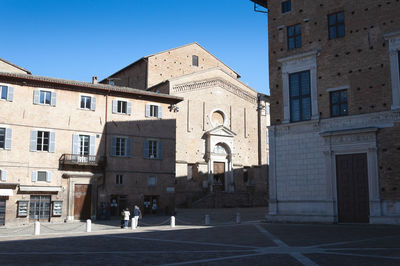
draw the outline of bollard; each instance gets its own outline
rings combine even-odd
[[[40,235],[40,223],[39,221],[35,221],[34,224],[34,235]]]
[[[91,220],[89,219],[87,219],[86,230],[86,232],[91,232]]]
[[[175,227],[175,217],[173,216],[171,216],[171,227]]]
[[[206,214],[205,217],[205,225],[210,225],[210,215]]]
[[[236,223],[239,224],[241,223],[240,213],[238,212],[236,215]]]
[[[132,230],[136,229],[137,225],[136,224],[136,219],[135,218],[131,218],[131,226]]]

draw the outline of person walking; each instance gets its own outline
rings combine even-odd
[[[130,212],[128,208],[126,208],[124,212],[124,228],[128,228],[129,224],[129,222]]]
[[[134,216],[134,228],[137,228],[138,224],[138,221],[141,214],[141,212],[138,206],[136,204],[134,207],[134,212],[133,210]]]

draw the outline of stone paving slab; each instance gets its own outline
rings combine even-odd
[[[272,224],[249,219],[240,224],[232,222],[227,225],[223,220],[235,210],[228,210],[223,213],[214,225],[178,225],[172,229],[169,225],[155,226],[142,226],[135,230],[127,229],[119,229],[119,220],[102,221],[92,226],[98,230],[90,233],[83,232],[78,226],[83,223],[48,225],[48,233],[38,236],[12,234],[0,236],[0,265],[23,265],[28,264],[55,265],[96,265],[100,264],[125,265],[311,265],[400,265],[400,226],[374,225],[294,224]],[[190,213],[177,212],[177,217],[184,219],[195,219],[201,217],[202,213],[197,211]],[[161,216],[148,216],[144,221],[155,224],[169,217]],[[259,217],[249,214],[253,219]]]

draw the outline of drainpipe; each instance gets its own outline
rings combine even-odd
[[[261,110],[262,112],[261,99],[262,95],[258,93],[257,98],[257,117],[258,135],[258,165],[261,166],[262,164],[262,155],[261,138],[262,131],[261,128]]]

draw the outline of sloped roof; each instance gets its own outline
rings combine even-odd
[[[151,92],[132,88],[128,87],[117,86],[105,84],[95,84],[87,82],[54,78],[42,76],[23,74],[18,73],[0,72],[0,80],[12,80],[25,81],[23,80],[55,84],[62,85],[71,87],[75,87],[91,89],[96,89],[103,92],[108,91],[123,93],[140,96],[144,96],[156,98],[159,98],[173,102],[179,102],[183,100],[183,97],[174,96],[166,94]]]
[[[196,45],[198,46],[216,59],[220,62],[225,66],[234,72],[238,77],[239,78],[241,77],[238,73],[228,66],[218,58],[203,47],[198,43],[197,42],[193,42],[188,44],[173,48],[159,52],[145,56],[132,63],[125,67],[121,69],[100,81],[101,82],[102,82],[115,75],[129,68],[137,63],[150,57],[152,57],[163,53],[168,52],[186,47],[192,45]]]
[[[30,71],[17,65],[10,62],[2,58],[0,58],[1,61],[5,62],[5,63],[10,65],[21,70],[26,72],[28,74],[32,74]]]

